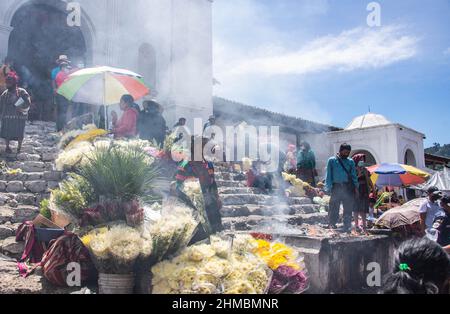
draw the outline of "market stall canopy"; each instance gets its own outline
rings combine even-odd
[[[450,172],[448,169],[444,167],[444,169],[445,170],[434,173],[430,179],[424,184],[418,185],[412,188],[424,191],[433,186],[437,187],[439,190],[445,192],[450,193]]]
[[[421,205],[427,198],[419,198],[406,203],[402,206],[391,209],[387,211],[376,221],[376,225],[390,229],[398,228],[398,227],[410,225],[414,224],[420,221],[420,216],[419,209]]]
[[[114,105],[119,103],[122,96],[126,94],[132,95],[135,101],[149,94],[150,90],[145,84],[142,76],[128,70],[109,67],[103,67],[98,67],[82,69],[70,74],[66,81],[60,86],[57,92],[69,100],[75,102],[99,105]]]
[[[371,175],[371,179],[374,184],[379,187],[383,187],[387,186],[398,187],[412,186],[413,185],[422,184],[426,182],[430,176],[429,174],[419,169],[412,166],[399,164],[383,163],[367,168]]]

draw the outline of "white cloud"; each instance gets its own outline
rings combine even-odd
[[[448,48],[444,51],[445,56],[446,55],[450,55],[450,47]]]
[[[278,7],[272,12],[275,8],[266,6],[255,0],[222,0],[214,3],[214,76],[221,84],[215,86],[214,91],[216,95],[243,102],[251,105],[262,106],[270,110],[330,124],[332,118],[325,106],[310,98],[304,83],[311,74],[335,71],[353,71],[383,68],[397,62],[413,58],[418,52],[418,38],[408,33],[406,28],[391,25],[378,28],[359,27],[334,34],[318,37],[310,31],[314,28],[295,25],[285,30],[273,20],[282,10],[282,2],[277,2]],[[328,17],[323,15],[330,14],[328,1],[317,1],[297,1],[294,5],[302,6],[302,10],[289,10],[288,15],[300,14],[302,23],[317,25],[320,21],[315,19]]]
[[[307,44],[302,48],[296,51],[285,51],[278,53],[268,50],[258,51],[259,56],[237,60],[231,70],[232,75],[243,75],[253,73],[268,75],[284,75],[291,74],[302,75],[329,70],[350,71],[360,69],[378,68],[387,66],[394,63],[414,57],[417,52],[418,38],[404,34],[401,27],[394,26],[386,26],[378,29],[366,28],[357,28],[343,32],[336,36],[329,36],[318,38]],[[283,50],[279,47],[278,51]]]

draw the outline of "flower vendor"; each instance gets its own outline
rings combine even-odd
[[[118,120],[117,114],[113,110],[112,115],[113,128],[112,132],[116,138],[134,138],[137,134],[137,124],[139,113],[133,106],[135,101],[131,95],[125,95],[121,97],[120,108],[124,112],[121,118]]]
[[[221,219],[220,210],[222,205],[219,197],[218,190],[214,175],[214,167],[212,162],[207,162],[206,160],[198,161],[189,161],[185,157],[178,165],[177,171],[175,175],[176,181],[176,189],[178,197],[186,201],[187,197],[182,190],[185,180],[192,178],[198,178],[199,180],[204,200],[206,213],[212,233],[216,233],[223,230]],[[203,138],[202,143],[202,147],[206,146],[208,139]],[[192,137],[192,148],[196,141]],[[194,150],[192,149],[192,155]]]

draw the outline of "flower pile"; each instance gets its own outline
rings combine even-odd
[[[57,171],[69,171],[75,169],[73,168],[82,163],[94,148],[90,143],[86,142],[80,142],[74,145],[69,149],[65,150],[60,153],[55,161]]]
[[[286,192],[286,193],[288,197],[304,197],[306,196],[305,187],[309,184],[297,178],[295,175],[282,172],[282,176],[284,181],[288,182],[292,185],[284,191]]]
[[[69,149],[75,145],[81,142],[90,142],[99,137],[107,135],[109,133],[105,130],[101,129],[91,129],[79,135],[67,145],[66,149]]]
[[[108,229],[107,227],[95,229],[81,238],[82,242],[89,249],[93,261],[98,271],[102,273],[113,274],[127,274],[132,273],[136,262],[140,258],[147,258],[152,253],[152,243],[151,239],[142,236],[136,229],[122,225],[117,225]]]
[[[274,271],[274,273],[270,287],[269,292],[274,294],[287,293],[292,293],[296,294],[301,293],[307,289],[308,285],[308,281],[305,272],[305,266],[302,258],[296,250],[282,243],[276,242],[272,242],[262,239],[256,239],[257,247],[254,251],[256,255],[266,262],[269,267]]]
[[[239,236],[234,239],[234,246],[230,250],[230,243],[217,237],[211,237],[211,244],[204,244],[188,247],[179,255],[172,260],[159,263],[152,268],[153,278],[153,294],[216,294],[220,293],[231,294],[262,294],[266,292],[270,279],[271,273],[263,261],[253,254],[254,244],[251,236]]]

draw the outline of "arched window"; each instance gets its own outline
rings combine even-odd
[[[408,149],[405,154],[404,163],[406,165],[417,166],[417,162],[414,154],[412,150]]]
[[[149,86],[152,93],[154,93],[156,89],[156,55],[155,50],[149,43],[145,43],[140,46],[138,56],[138,73],[143,75],[145,83]]]
[[[370,152],[366,150],[355,150],[357,151],[352,151],[352,156],[354,156],[358,154],[362,154],[366,155],[366,163],[370,166],[377,164],[376,158]]]

